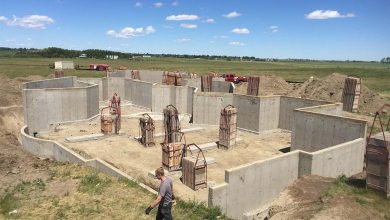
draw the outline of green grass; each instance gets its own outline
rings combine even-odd
[[[344,176],[339,176],[330,188],[325,194],[325,196],[334,197],[347,196],[352,197],[355,201],[363,206],[376,210],[379,213],[383,213],[386,219],[390,219],[390,199],[386,199],[385,196],[378,192],[365,187],[365,180],[361,180],[349,179]]]
[[[335,72],[348,75],[352,75],[362,77],[363,83],[373,90],[387,94],[390,93],[390,64],[363,62],[348,63],[344,62],[258,62],[214,60],[175,58],[150,58],[141,60],[109,60],[87,59],[63,59],[66,60],[72,60],[83,68],[87,68],[89,63],[105,63],[109,64],[114,68],[118,68],[121,66],[125,66],[130,69],[149,69],[179,71],[192,72],[196,73],[200,75],[213,71],[219,73],[233,72],[241,75],[260,74],[270,74],[280,76],[286,80],[297,81],[306,81],[310,76],[321,77],[326,76]],[[0,58],[0,72],[11,77],[34,75],[38,75],[47,76],[55,71],[49,68],[49,64],[62,59],[40,58]],[[92,71],[86,70],[66,70],[65,75],[74,75],[80,77],[100,77],[105,76],[105,72]]]
[[[154,209],[150,215],[145,215],[144,211],[156,197],[152,194],[142,188],[133,181],[125,179],[108,176],[102,173],[97,173],[93,168],[77,166],[79,165],[54,162],[50,165],[48,172],[48,178],[44,180],[38,178],[33,181],[21,181],[14,186],[9,186],[3,194],[0,194],[0,219],[8,218],[17,219],[130,219],[155,219],[157,208]],[[186,201],[178,200],[176,205],[172,207],[172,214],[175,219],[189,219],[193,220],[216,219],[226,219],[218,208],[208,208],[204,203],[200,203],[193,201]],[[67,182],[60,190],[61,194],[58,194],[58,183]],[[8,214],[14,210],[17,210],[17,214]],[[54,188],[56,193],[51,193]],[[73,186],[68,189],[66,186]]]

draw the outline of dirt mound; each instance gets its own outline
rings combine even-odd
[[[336,73],[334,73],[324,78],[311,78],[295,88],[290,94],[292,96],[306,98],[323,100],[337,102],[341,102],[345,79],[348,76]],[[359,112],[366,113],[373,113],[385,103],[385,98],[380,96],[378,93],[372,91],[365,86],[364,85],[364,79],[362,83],[360,100],[359,101]]]
[[[41,80],[45,78],[41,76],[30,76],[21,78],[21,77],[16,78],[12,79],[5,75],[0,74],[0,106],[4,106],[21,105],[21,85],[23,82],[27,82],[35,80]]]
[[[260,90],[259,95],[265,96],[266,95],[285,95],[289,93],[293,88],[293,86],[288,83],[280,77],[272,75],[263,75],[261,76],[260,77]],[[243,82],[238,84],[237,83],[235,93],[242,94],[246,94],[247,92],[247,87],[248,83],[247,82]]]

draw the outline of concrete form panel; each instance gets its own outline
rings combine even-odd
[[[294,111],[295,122],[293,126],[292,133],[291,150],[302,150],[310,152],[316,151],[335,145],[354,140],[358,138],[365,138],[366,134],[366,121],[364,121],[348,118],[310,112],[299,110]]]
[[[271,97],[260,97],[260,102],[259,123],[259,131],[273,130],[278,128],[279,122],[280,99],[280,97],[278,96],[273,96]]]
[[[291,131],[294,123],[294,116],[293,112],[295,109],[319,105],[330,104],[330,102],[315,100],[290,97],[281,96],[283,97],[280,97],[280,104],[279,127],[280,129],[289,130]]]
[[[193,120],[195,124],[202,124],[219,125],[220,115],[220,111],[229,104],[233,104],[233,95],[226,93],[217,93],[209,92],[207,93],[197,93],[194,95],[193,114]]]
[[[162,84],[163,75],[163,71],[159,70],[140,70],[140,80],[147,82],[153,83],[157,83]]]
[[[227,182],[219,186],[209,188],[210,196],[210,204],[221,207],[222,210],[226,211],[227,216],[236,219],[240,219],[244,213],[257,209],[271,201],[274,198],[286,187],[298,178],[299,152],[291,152],[274,158],[256,162],[230,169],[225,172],[225,177]]]
[[[256,132],[259,132],[260,106],[260,97],[234,94],[233,97],[233,104],[237,109],[237,127]]]

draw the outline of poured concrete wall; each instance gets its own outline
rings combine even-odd
[[[103,79],[101,78],[79,78],[80,81],[86,82],[92,84],[97,84],[99,89],[99,101],[104,101],[104,99],[105,101],[104,96]]]
[[[292,130],[294,122],[294,116],[293,111],[298,108],[308,107],[313,106],[319,105],[330,104],[330,102],[316,100],[297,98],[291,97],[281,96],[280,101],[280,108],[279,123],[278,127],[281,129],[288,130]]]
[[[21,140],[23,148],[34,155],[39,157],[48,158],[59,161],[66,162],[74,163],[91,167],[95,168],[96,170],[118,178],[122,178],[131,180],[135,182],[140,186],[145,189],[154,194],[157,195],[156,191],[135,179],[109,164],[99,159],[85,159],[75,152],[67,148],[59,143],[54,141],[46,140],[35,138],[29,135],[28,127],[24,126],[21,130]]]
[[[292,183],[298,178],[299,152],[290,152],[290,153],[274,157],[270,159],[259,161],[234,168],[225,171],[225,182],[219,186],[211,187],[209,189],[209,206],[219,206],[221,209],[229,218],[240,219],[244,213],[257,209],[271,201],[285,188]]]
[[[179,113],[187,113],[192,114],[192,104],[193,100],[194,88],[186,86],[182,86],[160,85],[153,85],[152,94],[153,94],[152,99],[152,112],[162,112],[164,108],[168,105],[174,105],[178,109]]]
[[[350,118],[311,112],[310,107],[308,111],[301,109],[294,111],[294,117],[295,119],[292,131],[291,150],[302,150],[310,152],[317,151],[332,146],[357,139],[358,138],[365,138],[366,132],[366,126],[367,122],[365,121]]]
[[[196,78],[194,79],[187,79],[187,85],[189,86],[198,88],[200,92],[201,86],[201,78]]]
[[[156,83],[162,84],[163,74],[164,71],[158,70],[139,70],[140,74],[140,80],[147,82]]]
[[[63,78],[58,78],[52,79],[42,80],[25,83],[22,84],[22,89],[34,89],[53,88],[65,88],[74,87],[74,84],[77,82],[76,77],[61,77]]]
[[[118,77],[127,78],[131,78],[131,70],[117,70],[117,71],[110,73],[109,74],[110,77]]]
[[[22,94],[24,109],[24,114],[25,124],[29,126],[29,131],[33,133],[45,132],[53,129],[53,125],[60,122],[69,121],[81,120],[90,118],[98,114],[99,89],[97,85],[93,84],[85,84],[90,86],[82,87],[50,88],[36,89],[23,89]],[[69,78],[60,78],[64,80],[64,84],[68,86]],[[30,87],[29,83],[25,83],[24,88],[28,88]],[[55,84],[60,84],[59,80],[55,78]],[[53,84],[47,83],[48,87]],[[33,84],[36,82],[30,82]]]
[[[125,99],[130,101],[135,105],[142,106],[151,109],[153,104],[153,96],[152,92],[153,84],[148,82],[141,81],[139,80],[125,79]]]
[[[109,78],[106,78],[108,87],[106,87],[107,91],[107,95],[108,95],[107,99],[111,99],[114,93],[115,93],[123,99],[125,96],[125,78],[119,77],[108,77]]]
[[[219,185],[215,186],[209,188],[209,206],[220,206],[223,213],[230,217],[236,219],[242,219],[245,214],[246,218],[252,212],[255,218],[256,211],[266,206],[274,199],[289,185],[295,180],[301,176],[306,175],[317,175],[334,178],[343,175],[350,176],[362,172],[364,161],[365,142],[363,138],[358,139],[337,145],[312,153],[298,150],[282,155],[276,156],[267,160],[263,160],[244,165],[231,169],[225,170],[225,182]]]
[[[213,79],[212,84],[212,92],[216,92],[233,93],[234,91],[234,87],[231,82],[227,82],[223,80],[217,80]]]
[[[300,158],[299,175],[316,175],[335,178],[341,175],[351,176],[355,174],[359,173],[363,171],[364,160],[365,146],[365,139],[361,138],[357,139],[340,144],[311,153],[301,151]]]
[[[233,104],[237,109],[237,127],[243,129],[255,132],[277,129],[279,122],[280,96],[263,97],[234,94],[233,97]]]
[[[233,94],[225,93],[217,93],[211,92],[201,93],[199,92],[195,94],[193,104],[193,122],[196,124],[202,124],[219,125],[220,117],[220,111],[229,104],[233,104]]]

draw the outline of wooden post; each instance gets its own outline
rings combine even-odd
[[[247,91],[247,95],[258,96],[259,94],[260,77],[258,76],[250,76],[248,79]]]

